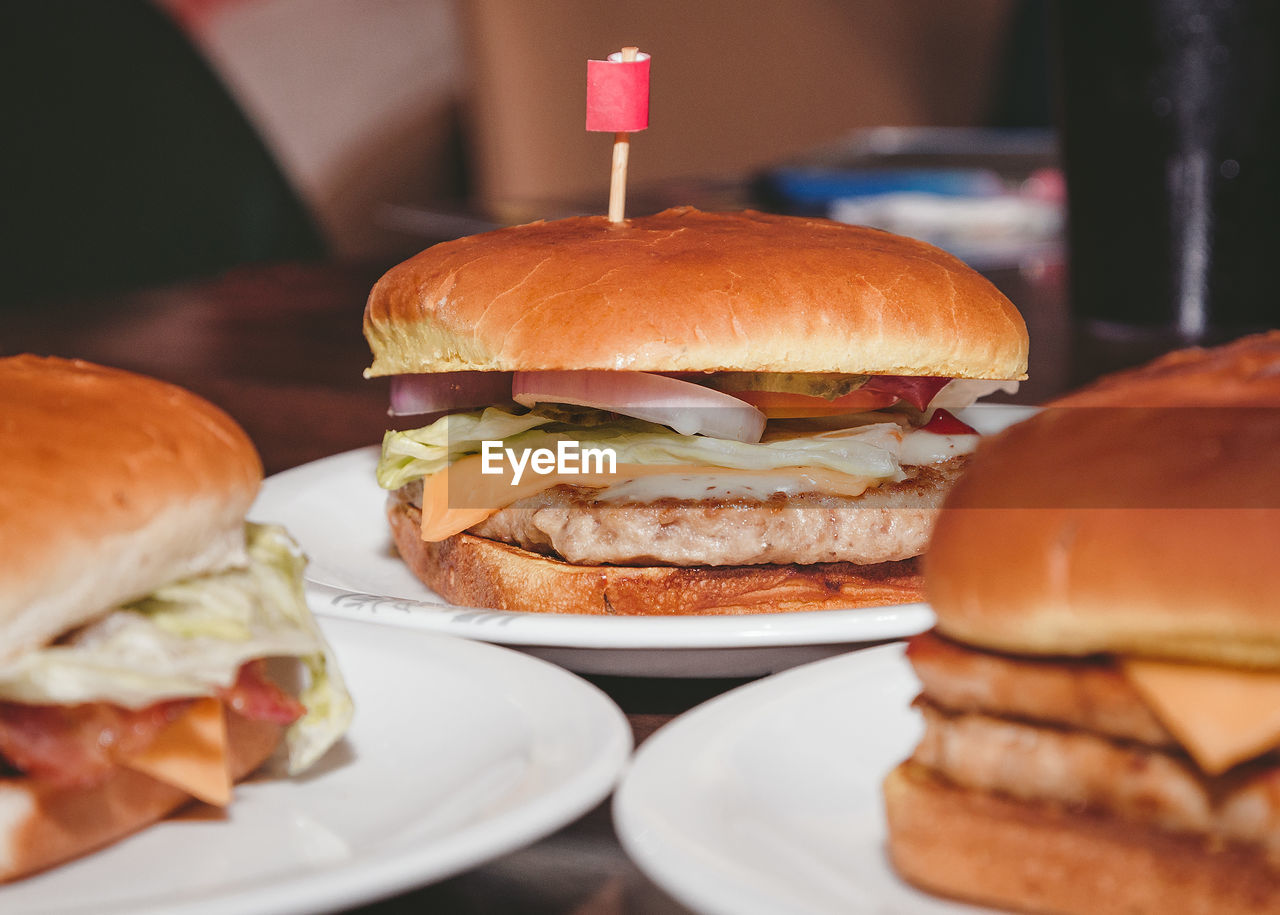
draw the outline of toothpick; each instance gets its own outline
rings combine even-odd
[[[611,223],[622,223],[625,218],[626,187],[629,152],[629,134],[625,132],[616,132],[614,140],[608,218]],[[628,62],[635,61],[638,53],[638,47],[623,47],[621,51],[621,59]]]

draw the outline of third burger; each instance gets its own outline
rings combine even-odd
[[[1280,543],[1280,331],[1215,349],[1183,351],[1083,389],[984,444],[944,507],[926,565],[926,590],[937,614],[937,629],[912,641],[907,654],[920,679],[925,735],[911,756],[884,783],[893,864],[912,883],[945,895],[1023,910],[1080,913],[1280,911],[1280,585],[1273,569]]]

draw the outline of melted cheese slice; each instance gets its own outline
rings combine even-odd
[[[1122,670],[1161,721],[1207,774],[1215,775],[1280,744],[1280,673],[1240,670],[1144,660],[1121,659]]]
[[[201,698],[162,731],[149,746],[120,760],[120,764],[178,788],[207,803],[227,807],[232,797],[232,783],[227,752],[227,732],[222,704],[217,698]]]
[[[502,464],[503,473],[481,474],[481,456],[474,454],[424,479],[421,537],[426,541],[440,541],[470,528],[510,504],[561,484],[606,487],[642,478],[663,475],[683,477],[761,477],[762,471],[682,464],[618,464],[614,473],[535,474],[527,469],[517,485],[512,483],[513,475],[507,464]],[[836,494],[855,496],[880,481],[817,468],[788,468],[768,473],[781,478],[786,474],[803,478],[808,487]]]

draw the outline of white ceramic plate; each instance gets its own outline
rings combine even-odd
[[[348,907],[448,876],[538,839],[585,813],[609,793],[631,749],[631,731],[619,708],[590,684],[547,663],[489,645],[341,620],[325,620],[324,624],[358,707],[350,735],[312,773],[295,780],[261,780],[240,785],[226,821],[189,814],[160,824],[91,856],[0,890],[0,913],[220,915],[258,913],[317,913]]]
[[[792,670],[728,692],[668,724],[641,746],[614,797],[614,822],[623,845],[640,868],[678,900],[705,913],[956,913],[975,909],[922,894],[901,881],[890,868],[884,850],[885,829],[880,784],[887,772],[909,755],[923,728],[909,705],[919,687],[903,656],[903,646],[895,644],[854,652]]]
[[[451,605],[421,583],[396,556],[384,514],[386,495],[373,478],[379,452],[377,446],[341,453],[273,476],[265,482],[250,517],[285,524],[310,557],[307,573],[314,605],[319,613],[434,631],[518,647],[583,673],[697,677],[758,676],[848,650],[851,646],[912,635],[932,627],[933,612],[924,604],[786,614],[762,614],[709,617],[617,617],[507,612]],[[965,418],[985,433],[1026,417],[1029,407],[985,406],[966,411]]]
[[[697,617],[620,617],[508,612],[454,606],[438,596],[415,577],[395,554],[384,513],[386,494],[373,480],[379,450],[376,446],[335,455],[270,477],[264,484],[250,517],[286,525],[310,558],[307,574],[313,607],[322,614],[440,632],[521,648],[583,673],[694,677],[758,676],[849,649],[849,644],[896,638],[926,630],[933,624],[932,611],[923,604],[803,613]]]

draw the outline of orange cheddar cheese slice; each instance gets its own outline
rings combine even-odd
[[[227,806],[231,800],[232,784],[227,753],[227,729],[222,704],[217,698],[202,698],[164,729],[148,747],[121,760],[122,765],[179,788],[200,800],[216,806]]]
[[[1207,774],[1216,775],[1239,763],[1280,745],[1280,673],[1244,670],[1135,659],[1121,659],[1122,671],[1161,721]]]
[[[482,473],[482,456],[472,455],[455,462],[448,467],[424,479],[421,532],[423,541],[433,542],[444,540],[477,524],[507,505],[561,484],[597,487],[606,487],[649,476],[666,475],[723,477],[796,474],[802,475],[826,492],[852,496],[858,495],[879,481],[820,468],[784,468],[766,471],[679,464],[618,464],[612,473],[587,472],[570,474],[555,473],[537,474],[526,470],[517,484],[509,466],[503,463],[501,473]]]

